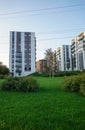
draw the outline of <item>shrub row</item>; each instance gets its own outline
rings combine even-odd
[[[22,77],[24,78],[16,77],[9,77],[2,83],[1,88],[2,90],[11,91],[18,91],[27,92],[31,92],[37,90],[38,86],[36,79],[33,77]]]
[[[8,75],[6,75],[0,74],[0,79],[4,79],[8,77]]]
[[[55,73],[54,72],[54,77],[61,77],[68,76],[77,75],[83,73],[80,71],[59,71]],[[31,75],[36,76],[40,76],[45,77],[49,77],[49,74],[45,72],[42,73],[36,72]]]
[[[58,71],[60,72],[56,72],[55,77],[59,77],[68,76],[77,75],[81,73],[80,71]]]
[[[81,92],[85,97],[85,74],[81,74],[76,76],[65,77],[64,82],[62,86],[63,89],[70,92]]]

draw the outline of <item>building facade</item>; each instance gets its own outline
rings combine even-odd
[[[82,33],[77,36],[77,37],[72,40],[71,48],[72,58],[72,70],[81,70],[85,69],[85,32]]]
[[[57,71],[71,71],[72,69],[71,55],[71,46],[69,45],[62,45],[61,47],[57,48],[56,54],[57,56],[56,55],[57,59]]]
[[[57,71],[61,71],[61,47],[58,47],[56,51],[56,55],[57,61],[56,59],[57,63],[56,61],[57,66],[56,64],[57,68]]]
[[[30,74],[34,72],[35,72],[35,68],[36,56],[36,42],[35,33],[33,32],[19,32],[11,31],[10,34],[10,48],[9,59],[9,63],[10,73],[11,71],[12,75],[17,76],[25,76]]]
[[[40,73],[46,72],[47,61],[44,59],[37,61],[36,64],[36,71]]]

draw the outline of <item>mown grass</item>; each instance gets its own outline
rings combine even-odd
[[[63,78],[49,78],[37,77],[37,80],[40,86],[38,92],[29,93],[11,92],[6,92],[0,91],[0,130],[84,130],[85,128],[85,98],[82,96],[78,94],[73,93],[63,92],[60,88],[61,85],[63,81]]]
[[[0,83],[1,85],[4,81],[4,79],[0,79]]]

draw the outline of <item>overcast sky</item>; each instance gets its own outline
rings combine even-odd
[[[35,32],[37,41],[37,60],[40,59],[44,58],[44,53],[46,49],[51,48],[54,50],[55,49],[59,46],[65,44],[71,44],[71,40],[77,35],[82,32],[85,31],[85,0],[0,0],[0,61],[1,61],[8,66],[9,64],[9,31],[26,31],[31,32],[29,31]]]

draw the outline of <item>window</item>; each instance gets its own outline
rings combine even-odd
[[[14,60],[12,60],[12,63],[14,63]]]
[[[14,68],[14,65],[12,65],[12,68]]]
[[[12,45],[12,48],[14,48],[14,45]]]
[[[12,55],[12,58],[14,58],[14,55]]]
[[[12,44],[14,44],[14,32],[12,32]]]
[[[25,67],[25,71],[27,71],[27,67]]]
[[[29,71],[31,71],[31,67],[29,67]]]
[[[12,50],[12,53],[14,53],[14,50]]]

